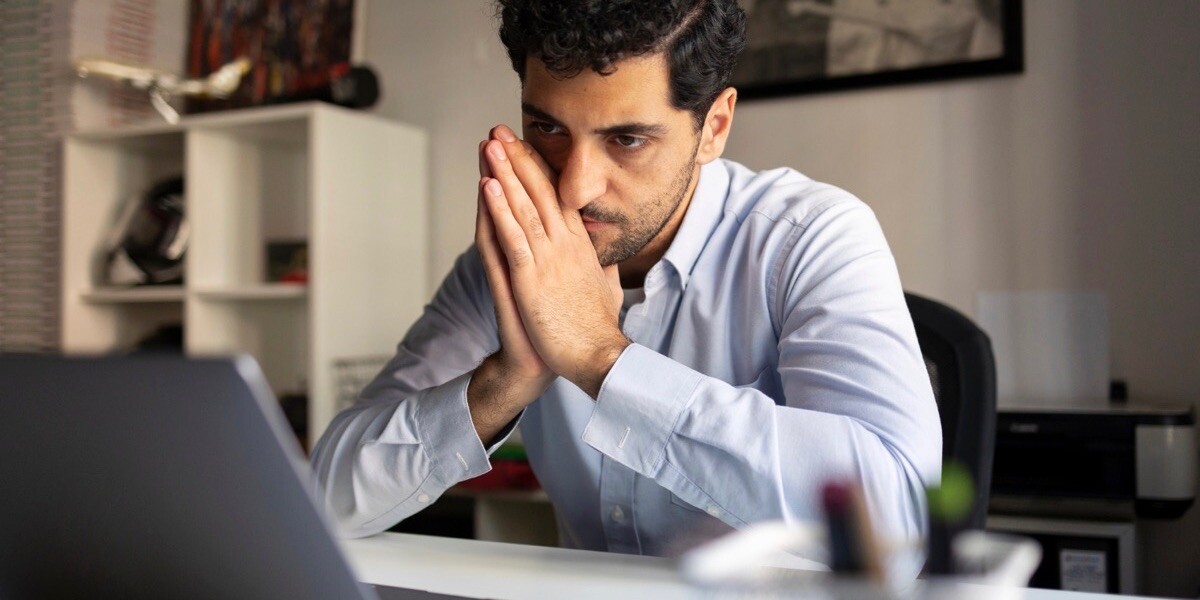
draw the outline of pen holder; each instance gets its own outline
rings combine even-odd
[[[907,542],[889,545],[885,551],[886,581],[877,581],[831,573],[828,568],[828,547],[824,529],[817,526],[773,522],[754,525],[694,549],[683,556],[680,565],[682,576],[696,589],[696,598],[797,598],[929,600],[972,599],[1002,600],[1021,598],[1030,578],[1041,560],[1041,547],[1033,540],[1025,537],[976,531],[965,532],[954,539],[953,548],[955,563],[962,574],[915,579],[925,558],[922,544]]]

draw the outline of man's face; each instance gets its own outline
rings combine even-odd
[[[522,94],[523,135],[558,175],[560,203],[579,210],[602,265],[624,263],[635,256],[640,270],[648,269],[666,250],[685,213],[699,168],[695,160],[699,137],[690,112],[671,107],[667,64],[660,54],[620,61],[614,73],[604,77],[588,69],[568,79],[555,79],[536,58],[528,58]]]

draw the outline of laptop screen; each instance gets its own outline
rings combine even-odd
[[[371,598],[375,592],[356,581],[314,499],[305,460],[257,366],[249,357],[195,360],[171,356],[72,358],[44,356],[0,356],[0,478],[6,491],[0,495],[0,598],[94,597],[149,598]]]

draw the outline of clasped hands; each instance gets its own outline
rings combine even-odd
[[[492,129],[489,139],[480,144],[480,174],[476,240],[495,303],[501,349],[490,358],[504,380],[511,380],[537,394],[519,394],[515,401],[526,405],[542,393],[555,376],[563,376],[595,399],[609,370],[629,342],[619,329],[618,316],[622,300],[617,265],[602,267],[578,210],[560,205],[555,173],[532,147],[517,138],[512,130],[502,125]]]

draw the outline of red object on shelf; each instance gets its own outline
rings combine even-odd
[[[308,284],[308,272],[305,270],[294,270],[283,275],[279,280],[280,283],[299,284]]]
[[[475,478],[461,482],[456,487],[474,490],[519,490],[523,491],[540,489],[540,484],[537,480],[528,462],[522,460],[504,459],[494,459],[492,463],[492,470]]]

